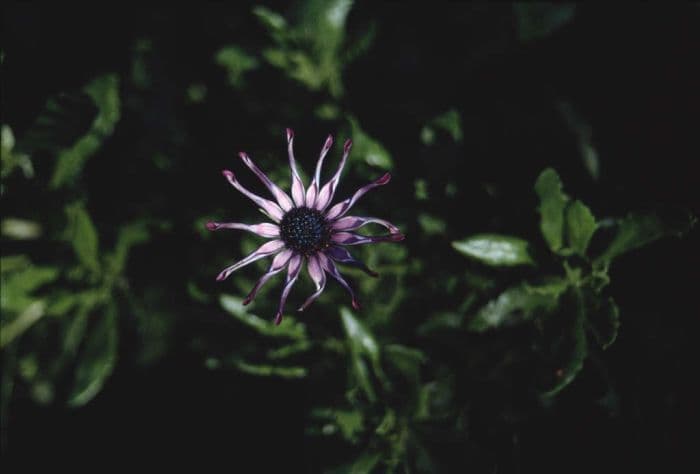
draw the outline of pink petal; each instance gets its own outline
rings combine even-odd
[[[258,177],[268,189],[275,198],[280,207],[285,211],[289,211],[293,206],[292,200],[290,198],[285,192],[269,179],[267,175],[259,169],[248,155],[244,152],[240,152],[239,155],[244,162]]]
[[[223,170],[222,172],[231,185],[254,202],[275,221],[279,222],[282,218],[284,214],[283,210],[279,206],[279,205],[269,200],[263,198],[249,191],[240,184],[231,170]]]
[[[324,143],[318,159],[314,177],[306,193],[306,206],[310,208],[314,208],[319,191],[321,175],[320,177],[323,162],[333,143],[333,138],[330,134]]]
[[[359,199],[370,190],[388,183],[391,177],[389,173],[383,174],[383,176],[359,189],[355,193],[352,197],[340,202],[335,205],[326,213],[325,217],[329,220],[335,219],[344,215],[355,203]]]
[[[217,277],[217,281],[221,281],[227,278],[235,271],[251,263],[260,259],[279,252],[285,245],[282,240],[272,240],[267,242],[261,246],[255,251],[235,264],[228,267],[221,272]]]
[[[352,146],[352,142],[349,138],[345,143],[342,157],[338,169],[335,174],[328,183],[325,184],[319,193],[318,197],[315,204],[317,210],[324,211],[333,198],[343,169],[348,158]]]
[[[284,249],[274,257],[269,269],[257,282],[243,302],[243,306],[249,304],[255,297],[258,292],[267,281],[273,276],[285,268],[293,254],[293,251],[289,249]]]
[[[332,225],[332,229],[336,231],[348,231],[355,230],[367,224],[374,223],[381,225],[389,230],[392,234],[400,233],[399,229],[388,221],[382,219],[371,217],[346,216],[335,221]]]
[[[209,230],[213,231],[223,229],[231,229],[244,230],[258,235],[264,237],[279,237],[280,233],[277,225],[269,223],[265,223],[250,225],[239,223],[229,223],[213,222],[209,221],[206,225]]]
[[[305,205],[305,197],[304,186],[297,169],[296,161],[294,155],[293,146],[294,132],[288,128],[286,130],[287,136],[289,161],[292,175],[292,189],[291,187],[292,198],[297,207],[301,207]]]
[[[325,288],[326,280],[326,274],[322,268],[318,256],[309,256],[307,263],[307,270],[316,287],[316,291],[310,296],[307,299],[299,309],[299,311],[303,311],[314,301],[318,298]]]
[[[404,240],[405,236],[401,233],[378,236],[366,236],[349,232],[339,232],[332,234],[331,241],[337,244],[344,245],[359,245],[371,243],[386,242],[396,242]]]
[[[358,309],[360,308],[360,304],[357,300],[354,292],[350,286],[338,271],[334,263],[327,257],[322,253],[316,254],[318,255],[321,266],[324,270],[334,278],[350,293],[352,300],[352,304],[353,308]]]
[[[283,310],[287,297],[297,279],[301,269],[302,259],[301,255],[295,255],[289,260],[287,277],[280,300],[279,308],[274,320],[275,325],[279,325],[281,323],[283,316]]]
[[[370,269],[362,262],[354,258],[345,248],[337,246],[331,246],[324,251],[327,256],[339,263],[353,266],[359,268],[371,276],[376,277],[379,275]]]

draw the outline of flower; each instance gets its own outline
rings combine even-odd
[[[350,197],[330,207],[344,166],[348,158],[352,145],[350,138],[345,142],[342,157],[337,171],[325,185],[321,186],[321,170],[323,162],[333,143],[333,137],[329,135],[322,148],[311,184],[305,189],[298,172],[293,150],[294,135],[292,129],[286,129],[288,152],[292,180],[291,197],[268,178],[244,152],[238,153],[241,159],[269,190],[276,201],[266,199],[251,192],[242,186],[231,171],[223,170],[223,174],[231,185],[254,202],[274,223],[253,224],[210,222],[206,223],[208,230],[231,229],[244,230],[271,239],[245,258],[226,268],[217,277],[217,281],[225,280],[235,271],[253,262],[266,257],[274,257],[268,270],[257,282],[244,301],[244,305],[250,303],[264,284],[272,277],[286,268],[287,274],[274,322],[279,325],[286,300],[305,263],[308,273],[316,288],[299,309],[303,310],[319,297],[326,285],[326,273],[338,281],[351,295],[353,308],[359,309],[359,304],[353,290],[337,269],[336,263],[354,266],[373,276],[379,276],[350,254],[345,246],[385,242],[395,242],[403,240],[404,236],[397,227],[383,219],[371,217],[347,216],[347,212],[367,192],[390,181],[389,173],[360,188]],[[369,223],[378,224],[388,229],[389,234],[380,236],[367,236],[352,232]]]

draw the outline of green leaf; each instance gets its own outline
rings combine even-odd
[[[222,294],[219,299],[221,305],[227,312],[235,317],[244,324],[259,333],[265,336],[278,337],[287,337],[297,340],[306,339],[306,330],[304,324],[296,321],[287,315],[279,325],[275,325],[272,321],[268,321],[257,316],[247,311],[246,307],[242,303],[242,299],[230,295]]]
[[[254,15],[258,18],[265,27],[272,31],[279,31],[283,30],[287,27],[287,23],[284,17],[277,13],[263,6],[255,6],[252,11]]]
[[[85,344],[78,359],[73,387],[68,401],[69,405],[75,407],[84,405],[94,398],[99,392],[108,378],[112,373],[116,363],[118,344],[117,312],[115,306],[111,304],[105,307],[104,313],[99,315],[94,327],[90,328]]]
[[[53,267],[34,266],[26,260],[27,267],[18,268],[14,271],[4,273],[2,280],[2,290],[0,293],[0,309],[2,309],[2,321],[6,319],[6,312],[10,312],[14,313],[24,311],[26,307],[36,300],[32,295],[34,291],[45,285],[54,281],[59,277],[59,270]],[[7,260],[3,259],[3,264]]]
[[[466,256],[477,260],[487,265],[494,266],[510,266],[530,264],[535,264],[528,250],[529,243],[522,239],[516,237],[493,234],[478,234],[459,241],[452,242],[452,246],[458,251]]]
[[[111,256],[113,268],[111,269],[114,274],[121,274],[124,268],[129,252],[132,247],[148,241],[150,234],[147,228],[147,222],[138,221],[126,224],[120,228],[115,247],[114,252]]]
[[[4,348],[27,330],[39,320],[45,313],[45,303],[42,301],[35,301],[28,306],[19,316],[7,324],[3,324],[2,331],[0,331],[0,348]]]
[[[542,288],[534,288],[524,285],[520,285],[508,289],[480,309],[467,325],[467,329],[476,332],[481,332],[505,326],[509,326],[530,320],[540,312],[550,312],[556,308],[559,294],[552,288],[546,291]]]
[[[548,36],[558,29],[562,27],[572,19],[575,13],[576,8],[576,4],[557,4],[545,2],[515,2],[513,7],[516,18],[517,31],[520,41],[530,41]]]
[[[371,333],[359,320],[355,318],[351,311],[343,306],[340,311],[343,324],[348,341],[350,346],[353,369],[359,385],[363,390],[371,401],[375,401],[376,397],[367,367],[363,359],[363,356],[369,360],[376,376],[382,383],[387,384],[388,382],[383,372],[380,361],[380,354],[379,347],[374,337]]]
[[[215,62],[227,70],[229,83],[233,87],[241,87],[245,85],[244,78],[246,73],[255,69],[259,66],[258,60],[253,56],[244,51],[242,48],[235,46],[227,46],[218,51],[215,56]]]
[[[543,236],[552,251],[557,252],[561,250],[563,245],[564,225],[564,212],[569,199],[567,195],[563,193],[561,180],[555,170],[548,168],[541,173],[536,182],[535,189],[540,201],[539,209],[540,217],[540,229]]]
[[[663,219],[659,216],[654,214],[641,214],[633,213],[619,221],[617,233],[614,239],[604,253],[598,257],[597,262],[609,261],[625,253],[648,244],[654,241],[667,236],[675,236],[679,237],[690,230],[695,225],[696,219],[688,216],[673,220],[669,219]]]
[[[397,369],[411,382],[416,383],[420,382],[420,374],[421,366],[427,361],[427,357],[422,351],[397,344],[390,344],[384,347],[384,355],[386,360]]]
[[[72,244],[75,252],[81,264],[94,273],[99,273],[100,270],[98,242],[98,235],[91,218],[82,203],[75,203],[65,208],[68,219],[68,226],[67,235],[68,239]]]
[[[563,302],[559,312],[548,321],[554,326],[553,330],[560,333],[545,335],[550,346],[550,352],[554,366],[554,381],[550,388],[543,393],[544,398],[554,396],[571,383],[582,369],[586,357],[588,353],[587,346],[587,340],[585,332],[586,310],[584,301],[580,291],[572,288],[563,298]]]
[[[459,111],[452,109],[431,119],[421,130],[421,141],[426,145],[430,145],[434,143],[437,129],[448,133],[454,141],[460,143],[463,139],[462,123]]]
[[[293,366],[289,367],[281,366],[275,366],[260,364],[255,364],[249,363],[237,358],[235,358],[230,361],[236,368],[251,375],[262,376],[268,376],[279,377],[289,379],[296,379],[305,377],[308,372],[306,368]]]
[[[586,294],[587,312],[587,318],[590,329],[597,343],[605,350],[612,345],[617,338],[620,322],[619,310],[616,304],[612,298],[601,299],[597,294]]]
[[[596,229],[596,222],[594,217],[589,208],[577,199],[569,205],[566,212],[567,232],[569,247],[576,253],[581,256],[585,256],[589,243]]]
[[[110,135],[120,117],[119,81],[116,75],[105,75],[97,78],[85,86],[84,90],[91,98],[98,109],[98,113],[93,122],[89,131],[71,146],[60,151],[56,160],[57,163],[51,180],[50,187],[56,189],[70,183],[75,180],[82,170],[87,159],[93,155],[100,147],[104,138]]]
[[[383,169],[388,170],[393,168],[393,161],[389,152],[376,140],[363,131],[358,122],[355,118],[349,117],[351,132],[350,132],[353,142],[353,154],[364,159],[367,164],[371,166]]]
[[[2,235],[11,239],[20,240],[31,240],[36,239],[42,235],[42,226],[37,222],[23,219],[13,218],[4,218],[0,225],[0,232]]]

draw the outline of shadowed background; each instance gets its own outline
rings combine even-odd
[[[15,4],[3,6],[2,61],[2,331],[2,450],[5,464],[30,463],[44,453],[87,465],[89,455],[224,458],[234,470],[253,463],[259,472],[282,468],[311,472],[456,472],[529,472],[562,468],[578,471],[680,466],[691,457],[688,432],[697,421],[697,300],[698,258],[691,229],[698,202],[698,143],[700,11],[695,4],[670,7],[521,4],[406,6],[402,4],[313,0],[287,5],[241,3],[177,9],[72,8]],[[356,142],[337,194],[339,199],[388,170],[393,182],[363,197],[359,210],[397,223],[408,239],[356,252],[381,274],[379,279],[349,271],[365,309],[350,314],[348,297],[333,283],[305,313],[292,312],[312,290],[308,280],[295,286],[287,306],[289,325],[278,335],[269,327],[278,299],[281,276],[264,290],[247,313],[239,303],[266,266],[260,261],[221,284],[214,281],[216,273],[254,248],[258,240],[242,233],[208,233],[206,220],[260,222],[256,209],[225,182],[219,170],[232,168],[247,187],[263,192],[235,155],[243,149],[287,190],[285,126],[295,129],[297,160],[309,175],[327,133],[337,137],[325,173],[335,168],[345,137]],[[604,350],[593,345],[592,320],[586,322],[588,352],[562,355],[557,351],[574,346],[548,321],[577,312],[563,292],[547,312],[524,304],[501,310],[502,327],[476,327],[488,305],[521,282],[539,286],[545,277],[564,274],[562,263],[588,272],[625,225],[618,220],[632,211],[656,218],[629,240],[629,251],[610,264],[601,298],[614,297],[621,321],[615,342]],[[564,255],[541,236],[538,205],[547,198],[532,187],[548,166],[557,171],[567,195],[586,204],[597,220],[588,255]],[[478,234],[518,236],[537,265],[505,265],[469,252],[465,257],[452,244]],[[359,320],[379,349],[352,339],[348,326]],[[554,374],[571,366],[572,379],[559,387]]]

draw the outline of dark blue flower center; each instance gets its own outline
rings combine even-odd
[[[319,211],[305,207],[299,207],[292,209],[284,215],[280,224],[281,237],[287,247],[302,255],[311,255],[328,246],[330,239],[330,226],[324,217]]]

